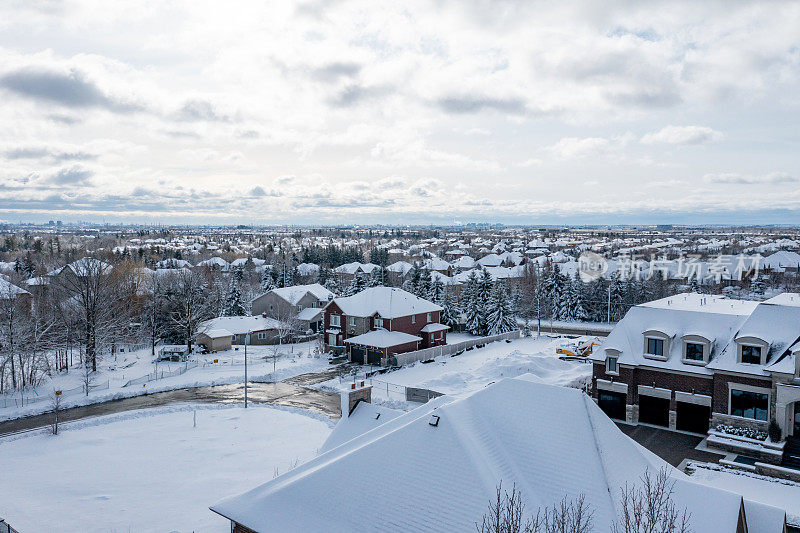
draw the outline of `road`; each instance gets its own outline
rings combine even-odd
[[[200,387],[161,392],[66,409],[59,413],[60,423],[134,410],[185,402],[216,403],[243,403],[244,391],[243,383]],[[262,383],[251,382],[248,387],[248,400],[253,403],[303,408],[334,418],[340,418],[340,400],[338,394],[307,388],[307,386],[331,379],[339,374],[339,369],[335,368],[324,372],[304,374],[280,382]],[[48,426],[54,421],[52,412],[38,415],[0,422],[0,437]]]

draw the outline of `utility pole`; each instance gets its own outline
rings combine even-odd
[[[247,346],[249,342],[250,336],[249,330],[246,334],[245,338],[244,365],[244,408],[246,409],[248,405],[248,387],[247,364]]]

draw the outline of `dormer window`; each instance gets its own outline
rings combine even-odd
[[[736,339],[737,347],[737,360],[739,363],[748,364],[762,365],[766,364],[766,359],[770,344],[757,337],[751,336],[744,336]]]
[[[660,357],[664,357],[664,339],[647,338],[647,354]]]
[[[741,362],[751,364],[761,364],[761,346],[746,345],[742,345],[741,350]]]
[[[375,329],[376,328],[383,328],[383,319],[380,317],[376,317],[374,320]]]
[[[704,358],[704,346],[703,344],[687,342],[685,346],[685,359],[692,361],[702,361]]]
[[[613,374],[618,374],[618,357],[609,355],[606,359],[606,373]]]

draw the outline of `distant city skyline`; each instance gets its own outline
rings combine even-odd
[[[247,2],[228,5],[183,1],[160,3],[14,0],[0,4],[0,179],[0,219],[9,223],[84,220],[93,222],[187,224],[443,224],[478,222],[513,224],[800,224],[800,2],[544,3],[476,0],[379,4],[366,1]]]

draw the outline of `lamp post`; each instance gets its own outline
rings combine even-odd
[[[249,342],[250,336],[249,330],[245,335],[245,341],[244,343],[245,347],[244,354],[244,408],[246,409],[248,406],[248,387],[247,364],[247,346]]]

